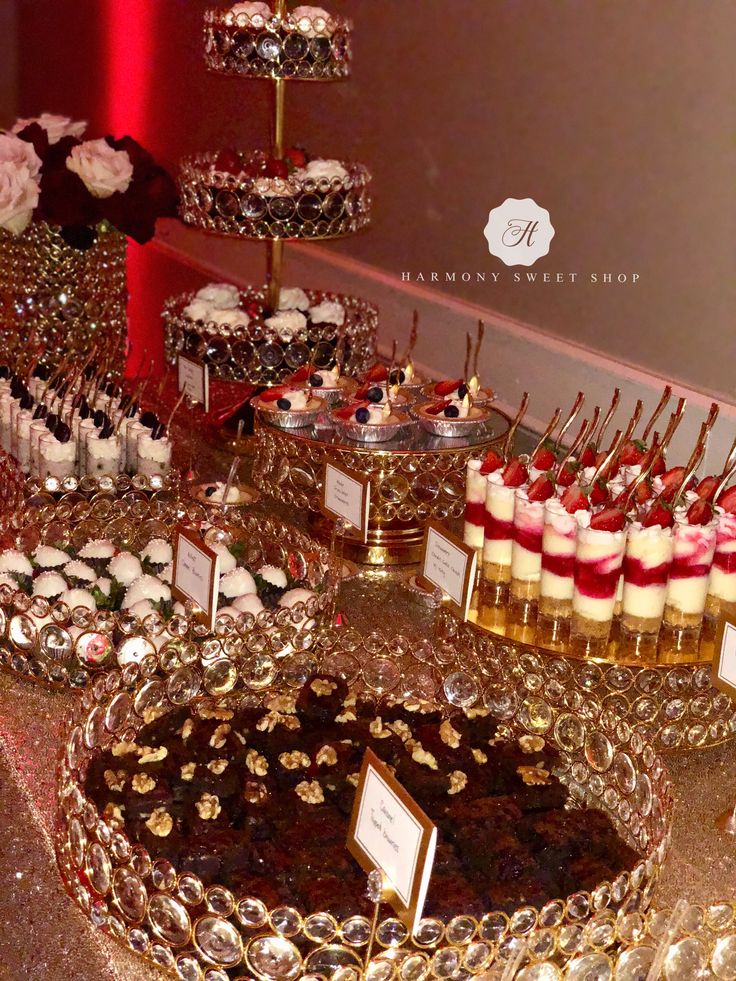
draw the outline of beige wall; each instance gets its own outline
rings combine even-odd
[[[481,304],[536,327],[699,388],[733,398],[735,274],[734,266],[736,121],[734,109],[736,6],[731,0],[457,0],[450,4],[433,0],[336,0],[331,7],[356,19],[356,69],[352,83],[294,86],[289,95],[289,134],[323,155],[344,153],[364,160],[374,170],[376,217],[372,232],[332,247],[399,277],[402,271],[486,271],[488,283],[442,285],[445,293]],[[200,0],[149,0],[156,58],[143,138],[172,163],[181,152],[215,144],[264,142],[268,86],[207,76],[200,60]],[[39,0],[21,4],[20,104],[24,112],[46,107],[86,115],[104,125],[103,12],[110,0]],[[483,229],[489,209],[510,196],[531,196],[550,211],[556,234],[550,254],[534,270],[580,274],[576,285],[513,285],[504,266],[488,254]],[[590,272],[639,273],[637,286],[592,285],[584,281]],[[493,270],[504,274],[500,285],[490,283]],[[246,259],[258,247],[244,246]]]

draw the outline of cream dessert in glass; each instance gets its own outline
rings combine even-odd
[[[64,423],[58,422],[53,432],[48,432],[41,438],[39,446],[40,470],[40,477],[52,477],[62,480],[76,475],[77,463],[77,445],[71,434],[71,428]]]
[[[715,551],[718,520],[712,516],[712,507],[708,502],[698,499],[688,506],[678,507],[675,512],[674,529],[674,554],[669,576],[663,620],[665,625],[678,636],[680,641],[696,641],[700,634],[709,586],[710,575]]]
[[[136,473],[147,476],[166,475],[171,468],[172,446],[170,441],[166,434],[166,428],[164,424],[159,424],[152,430],[147,430],[139,435],[137,445],[137,458]]]
[[[463,539],[465,544],[475,549],[482,556],[484,541],[485,515],[485,507],[487,476],[481,472],[482,461],[470,459],[466,468],[466,489]]]
[[[539,596],[542,565],[542,546],[544,526],[545,504],[554,494],[554,482],[544,473],[535,479],[528,489],[521,487],[517,488],[514,509],[511,572],[511,596],[518,600],[537,600]]]
[[[579,512],[574,575],[573,610],[570,634],[571,643],[575,651],[589,655],[604,655],[608,643],[626,542],[625,515],[616,508],[608,508],[594,516],[587,512]]]
[[[495,601],[501,601],[511,580],[511,570],[513,543],[516,490],[527,481],[527,467],[519,460],[512,460],[502,469],[489,474],[486,488],[483,560],[483,581],[496,588]]]
[[[99,430],[95,429],[87,433],[85,446],[86,458],[86,474],[93,477],[110,476],[115,476],[122,472],[122,464],[121,441],[115,433],[112,422],[107,420]]]
[[[629,527],[623,566],[623,589],[621,619],[621,630],[622,640],[637,653],[654,652],[661,627],[667,592],[667,585],[674,554],[674,537],[672,528],[656,524],[647,525],[638,520],[632,522]]]
[[[578,509],[569,512],[562,499],[553,497],[545,502],[540,585],[539,614],[540,618],[552,621],[569,621],[572,614],[572,605],[574,590],[574,576],[578,521],[577,516],[578,510],[587,510],[587,501]]]
[[[720,497],[719,505],[716,509],[717,519],[716,544],[710,575],[706,605],[706,615],[711,618],[722,618],[736,619],[736,513],[729,509],[736,508],[736,488],[730,488]]]

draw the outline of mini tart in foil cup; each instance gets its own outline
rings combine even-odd
[[[495,392],[489,388],[481,387],[476,394],[472,396],[474,405],[488,405],[495,400]],[[432,382],[423,386],[421,390],[422,395],[429,399],[436,401],[447,396],[442,396],[435,392],[435,386],[438,382]]]
[[[435,415],[427,412],[427,406],[434,403],[424,403],[411,408],[412,415],[426,431],[436,436],[447,438],[457,438],[466,437],[473,434],[491,419],[491,412],[483,406],[476,403],[471,406],[467,418],[448,418],[443,415]]]
[[[374,424],[362,424],[353,419],[345,420],[333,413],[332,420],[336,430],[341,435],[353,441],[367,443],[380,443],[393,439],[410,420],[404,412],[394,411],[387,421]]]
[[[330,406],[334,405],[342,401],[350,401],[358,388],[358,384],[354,379],[346,377],[341,377],[338,382],[338,385],[333,387],[323,386],[310,386],[311,393],[322,399]]]
[[[254,505],[261,497],[260,491],[248,485],[238,483],[232,486],[239,491],[239,499],[226,503],[214,499],[205,492],[210,488],[215,488],[217,483],[210,482],[193,485],[189,491],[193,498],[207,507],[227,512]]]
[[[281,410],[272,402],[265,402],[258,396],[250,402],[254,409],[270,424],[277,427],[287,429],[308,427],[314,424],[326,405],[324,398],[312,396],[304,409],[296,410]]]

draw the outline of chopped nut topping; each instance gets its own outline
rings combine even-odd
[[[197,764],[194,762],[190,762],[181,766],[180,774],[181,772],[181,779],[188,782],[192,780],[194,776]]]
[[[441,725],[439,731],[442,741],[451,748],[455,749],[459,748],[461,739],[460,733],[456,731],[449,720],[445,720]]]
[[[233,730],[233,734],[238,740],[242,745],[246,745],[247,741],[243,734],[236,730]]]
[[[169,835],[173,827],[173,820],[164,807],[159,807],[154,810],[146,822],[146,827],[155,835],[159,837],[165,837]]]
[[[412,749],[412,759],[417,763],[429,767],[430,769],[437,770],[438,766],[436,759],[431,753],[425,750],[419,742],[416,742]]]
[[[123,790],[127,777],[125,770],[120,770],[116,771],[109,769],[104,771],[104,779],[107,786],[110,790],[119,792]]]
[[[182,740],[186,742],[191,735],[194,728],[194,724],[192,718],[187,718],[182,727],[181,734]]]
[[[132,787],[135,792],[139,794],[145,794],[156,788],[156,780],[151,777],[148,774],[140,773],[133,776],[132,783]]]
[[[473,748],[472,753],[475,760],[478,764],[485,764],[488,760],[488,756],[481,749]]]
[[[215,719],[225,721],[231,720],[234,716],[233,711],[224,707],[207,705],[199,705],[197,713],[201,719]]]
[[[469,707],[464,709],[465,716],[470,720],[477,718],[486,718],[490,713],[490,709],[483,707]]]
[[[168,756],[168,748],[162,746],[141,755],[139,759],[139,763],[143,764],[159,762]]]
[[[215,820],[221,812],[221,808],[218,797],[207,793],[203,793],[200,799],[195,805],[199,815],[202,820]]]
[[[333,746],[325,745],[318,750],[316,757],[316,761],[317,765],[333,766],[337,764],[338,758],[337,753]]]
[[[346,709],[345,711],[337,715],[334,722],[341,724],[357,720],[356,714],[350,709]]]
[[[394,722],[389,723],[387,727],[399,737],[405,743],[411,738],[412,734],[410,727],[402,720],[398,720]]]
[[[321,786],[317,780],[310,781],[312,782],[304,781],[300,782],[295,788],[297,795],[305,802],[311,804],[318,804],[324,802],[324,795]]]
[[[284,768],[291,770],[302,768],[306,769],[310,766],[311,761],[308,755],[300,751],[293,751],[280,754],[279,761]]]
[[[457,769],[449,774],[450,785],[448,791],[448,795],[454,795],[459,793],[466,787],[468,780],[467,775],[463,772]]]
[[[429,702],[422,700],[413,699],[403,702],[403,706],[406,711],[413,713],[428,714],[434,711],[435,707]]]
[[[135,742],[127,741],[120,741],[112,746],[112,756],[119,757],[134,754],[138,755],[141,752],[138,746]]]
[[[268,762],[265,757],[258,753],[256,749],[250,749],[246,755],[246,764],[249,771],[256,776],[265,776],[268,771]]]
[[[292,715],[288,715],[275,711],[270,711],[267,715],[263,716],[258,722],[256,728],[262,732],[266,731],[270,733],[278,726],[281,725],[290,730],[294,730],[300,728],[300,724],[299,719]]]
[[[311,682],[310,689],[319,697],[327,696],[337,689],[337,683],[318,678],[316,678]]]
[[[518,741],[522,751],[526,754],[532,754],[541,751],[545,745],[545,740],[540,736],[526,734],[521,736]]]
[[[369,733],[375,738],[379,739],[390,738],[392,734],[390,729],[384,727],[381,717],[378,717],[369,724]]]
[[[125,809],[124,805],[117,805],[112,803],[108,803],[103,810],[102,815],[108,823],[122,826],[124,822],[123,812]]]
[[[226,743],[226,738],[232,729],[227,723],[223,723],[216,728],[210,739],[209,744],[212,748],[219,749],[223,748]]]
[[[216,759],[207,763],[207,767],[214,775],[221,775],[230,763],[227,759]]]
[[[268,797],[268,791],[265,785],[256,781],[247,781],[245,785],[243,796],[246,802],[253,804],[262,804]]]
[[[550,783],[550,773],[541,766],[521,766],[517,768],[517,772],[521,777],[524,783],[528,785],[545,785]]]
[[[149,706],[143,710],[143,721],[147,724],[149,724],[166,714],[166,708],[162,705],[155,705],[153,706]]]
[[[357,788],[359,781],[360,775],[359,771],[354,773],[350,774],[346,777],[346,782]]]
[[[265,703],[267,708],[271,711],[283,714],[291,715],[296,713],[296,699],[293,695],[285,694],[277,694],[269,697]]]

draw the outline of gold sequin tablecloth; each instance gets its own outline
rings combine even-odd
[[[91,981],[155,981],[167,975],[146,965],[124,947],[94,928],[65,894],[56,867],[53,849],[55,764],[61,732],[74,694],[52,692],[11,676],[0,674],[0,981]],[[681,897],[700,903],[736,899],[736,840],[717,836],[713,829],[715,817],[736,801],[736,742],[711,749],[669,759],[677,794],[673,845],[655,902],[672,907]],[[340,605],[352,626],[365,634],[378,629],[388,635],[401,632],[411,639],[427,634],[431,627],[428,610],[398,584],[407,571],[373,571],[343,585]],[[228,472],[229,458],[211,452],[207,459],[197,459],[197,469],[208,478]],[[263,502],[257,506],[296,520],[279,506]],[[241,476],[247,479],[246,465]]]

